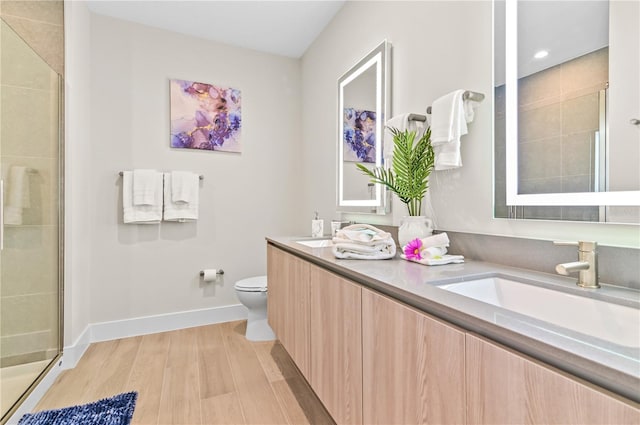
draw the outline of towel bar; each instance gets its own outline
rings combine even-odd
[[[410,115],[409,113],[408,120],[411,121],[415,121],[426,122],[427,118],[426,116],[418,114],[415,114],[411,113]]]
[[[482,102],[485,97],[486,96],[482,93],[470,91],[465,91],[463,94],[463,100],[470,100],[478,102]],[[432,110],[431,106],[429,106],[426,111],[429,115],[431,114]]]
[[[199,180],[204,180],[204,176],[203,175],[199,175]],[[123,176],[124,174],[123,170],[122,172],[121,170],[119,173],[119,176]]]

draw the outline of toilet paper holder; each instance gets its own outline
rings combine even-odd
[[[220,269],[217,269],[216,272],[217,275],[222,275],[224,274],[224,270]],[[199,273],[199,274],[202,278],[205,274],[205,273],[202,269]]]

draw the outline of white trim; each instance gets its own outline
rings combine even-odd
[[[62,358],[57,364],[53,366],[27,398],[7,421],[6,425],[16,425],[20,419],[24,414],[32,412],[38,403],[52,385],[63,370],[62,362]]]
[[[240,304],[226,306],[171,313],[98,323],[91,324],[91,342],[97,342],[149,334],[205,325],[247,319],[247,308]]]
[[[63,352],[63,361],[62,366],[64,370],[75,368],[75,367],[80,359],[84,354],[91,342],[91,325],[88,325],[72,345],[64,347]]]

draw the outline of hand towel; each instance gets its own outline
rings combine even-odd
[[[390,233],[382,231],[373,226],[365,224],[355,224],[339,230],[333,240],[333,245],[332,249],[335,257],[341,259],[357,259],[372,260],[389,259],[394,257],[396,253],[396,245]]]
[[[450,242],[447,233],[443,231],[443,233],[436,234],[422,239],[422,244],[424,248],[437,247],[448,247]]]
[[[386,121],[384,130],[383,145],[383,153],[384,163],[389,167],[391,166],[394,147],[394,137],[389,128],[395,128],[402,132],[407,130],[416,132],[416,140],[418,140],[423,134],[426,129],[423,122],[418,121],[408,120],[410,113],[405,113],[393,117]]]
[[[181,202],[173,202],[171,193],[172,189],[172,173],[164,173],[164,208],[163,219],[166,221],[171,221],[184,222],[198,220],[199,194],[196,190],[192,195],[192,199],[189,203]]]
[[[386,243],[390,240],[393,240],[391,234],[383,231],[373,226],[366,224],[356,224],[347,226],[337,231],[333,241],[335,243],[352,243],[364,245],[376,245],[382,242]]]
[[[382,243],[372,246],[350,243],[339,243],[333,245],[333,252],[335,257],[341,259],[355,259],[374,260],[389,259],[394,257],[396,253],[396,248],[395,243]]]
[[[449,143],[460,139],[461,136],[467,134],[468,130],[466,124],[464,104],[463,98],[464,90],[456,90],[437,99],[433,102],[432,107],[431,140],[434,147],[444,143]]]
[[[7,193],[7,202],[4,208],[4,223],[8,225],[22,225],[23,221],[23,210],[30,207],[30,192],[28,172],[27,167],[21,166],[11,166],[9,173]]]
[[[157,197],[156,188],[158,171],[149,169],[135,169],[133,172],[133,206],[150,205],[158,205],[153,202],[157,202]]]
[[[464,263],[464,257],[461,255],[445,255],[440,258],[423,258],[419,260],[415,259],[407,259],[405,255],[402,253],[401,258],[408,261],[414,262],[425,265],[432,266],[449,264],[453,263],[457,264],[460,263]]]
[[[129,171],[123,171],[123,215],[124,223],[129,224],[158,224],[162,218],[163,178],[162,173],[156,173],[154,181],[154,197],[152,205],[134,205],[133,196],[133,172]]]
[[[191,172],[177,171],[171,171],[171,199],[173,203],[189,203],[194,202],[196,196],[197,196],[199,188],[199,176],[196,174]]]

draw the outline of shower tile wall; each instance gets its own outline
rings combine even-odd
[[[594,182],[594,153],[595,133],[599,128],[599,91],[606,88],[608,77],[608,47],[591,53],[520,79],[518,88],[519,176],[519,192],[524,194],[537,193],[558,193],[592,191]],[[504,169],[505,159],[505,94],[504,85],[495,89],[496,116],[495,121],[496,153],[496,217],[507,217],[507,211],[504,193],[505,179]],[[519,208],[523,218],[554,219],[598,221],[599,207],[554,207],[547,206]]]
[[[64,60],[63,52],[62,1],[1,1],[0,14],[3,20],[0,44],[3,58],[0,69],[0,110],[2,114],[0,125],[1,158],[6,197],[12,166],[23,166],[31,169],[27,175],[25,197],[29,202],[22,211],[22,225],[5,225],[4,252],[2,250],[0,308],[1,315],[0,332],[0,363],[1,367],[49,358],[56,354],[59,338],[58,319],[58,198],[58,135],[59,121],[58,88],[58,72],[62,73]]]

